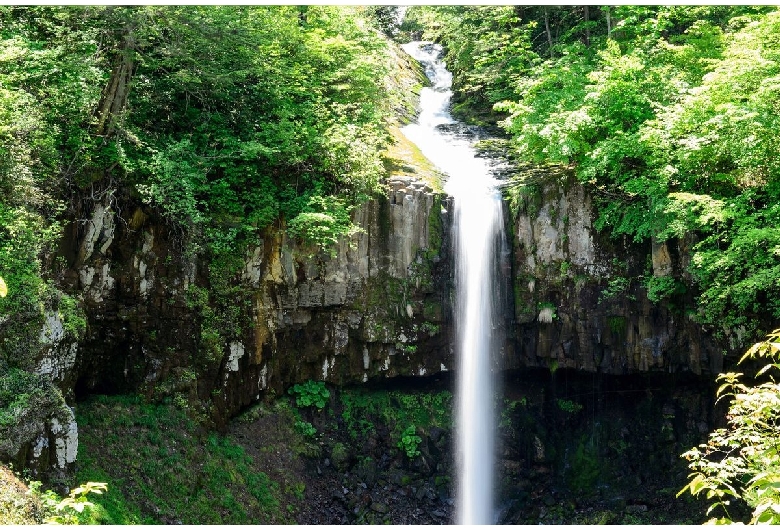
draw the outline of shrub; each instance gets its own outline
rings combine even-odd
[[[398,448],[402,450],[410,459],[420,455],[418,448],[419,445],[422,441],[421,437],[416,434],[416,425],[410,425],[404,430],[398,443]]]
[[[314,381],[310,380],[302,384],[295,384],[288,392],[295,397],[296,405],[300,407],[306,407],[315,406],[318,410],[322,410],[325,406],[330,396],[329,390],[325,387],[325,383],[320,381]]]
[[[727,417],[729,426],[710,432],[708,442],[695,447],[683,454],[693,472],[689,475],[690,481],[677,495],[689,491],[694,497],[703,493],[713,501],[706,514],[721,513],[722,517],[711,519],[712,523],[733,523],[733,518],[728,509],[731,501],[742,499],[752,510],[750,524],[780,524],[780,459],[777,448],[780,444],[780,387],[773,374],[780,366],[780,329],[772,332],[765,341],[753,345],[739,361],[764,359],[768,362],[756,374],[756,386],[749,386],[743,383],[743,374],[730,372],[719,375],[717,379],[723,383],[717,391],[718,399],[731,398]]]

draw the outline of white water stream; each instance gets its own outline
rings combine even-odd
[[[490,357],[498,344],[493,331],[502,316],[497,313],[494,291],[497,249],[496,245],[503,241],[502,204],[496,181],[486,160],[477,157],[472,138],[457,132],[458,124],[449,113],[452,76],[440,59],[441,46],[427,43],[412,42],[403,46],[405,51],[422,63],[434,87],[422,89],[420,100],[421,111],[417,123],[403,127],[402,132],[421,149],[423,154],[448,176],[444,191],[454,197],[453,233],[456,259],[456,314],[458,369],[457,407],[458,494],[456,507],[459,524],[491,524],[495,522],[493,497],[494,485],[494,433],[493,386]]]

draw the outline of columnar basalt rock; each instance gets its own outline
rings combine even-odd
[[[453,368],[452,284],[449,225],[450,199],[411,177],[394,177],[387,182],[387,196],[368,201],[354,211],[354,222],[363,229],[327,253],[289,239],[284,230],[270,229],[245,251],[244,264],[228,282],[237,288],[228,300],[214,301],[206,256],[184,252],[187,243],[161,219],[133,204],[118,205],[117,200],[98,200],[66,236],[64,255],[71,265],[64,275],[63,288],[80,299],[88,321],[86,337],[78,343],[64,333],[55,312],[48,316],[40,337],[45,347],[37,367],[71,403],[75,393],[140,391],[154,398],[175,397],[200,406],[219,424],[268,392],[283,393],[290,385],[312,379],[341,385],[402,376],[429,377]],[[546,367],[615,374],[657,371],[719,372],[723,355],[702,329],[682,313],[649,301],[639,279],[643,275],[684,274],[686,241],[643,246],[611,240],[593,229],[593,203],[583,187],[559,170],[538,178],[515,212],[506,216],[511,226],[513,260],[505,291],[514,292],[509,336],[497,368]],[[63,403],[56,415],[58,428],[44,417],[20,444],[17,453],[48,461],[55,467],[70,463],[77,433]],[[208,315],[217,302],[238,310],[238,330],[204,328]]]
[[[642,245],[612,238],[593,229],[594,211],[591,198],[583,186],[563,169],[550,169],[547,174],[536,172],[523,200],[511,222],[513,226],[515,326],[514,353],[504,361],[507,368],[538,366],[614,374],[622,374],[651,371],[707,373],[717,373],[722,368],[723,356],[719,347],[702,329],[678,308],[649,301],[642,277],[683,274],[684,263],[675,263],[686,259],[683,252],[671,252],[671,242]]]
[[[213,304],[209,288],[208,264],[204,256],[183,257],[182,246],[162,220],[125,204],[122,210],[132,215],[120,220],[118,210],[96,201],[85,225],[74,227],[72,289],[80,293],[90,322],[87,337],[79,347],[77,391],[127,391],[140,389],[158,398],[173,393],[213,401],[212,413],[223,420],[261,396],[268,388],[280,393],[294,383],[312,379],[341,384],[364,382],[373,378],[432,375],[453,365],[449,336],[450,288],[447,198],[412,177],[394,177],[388,181],[388,197],[372,199],[354,210],[354,222],[362,229],[328,253],[289,239],[283,230],[268,230],[247,251],[243,268],[231,281],[240,288],[235,301],[242,323],[239,334],[220,333],[220,344],[208,345],[202,326],[204,305]],[[202,360],[208,347],[212,358]]]

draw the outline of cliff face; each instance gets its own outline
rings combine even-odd
[[[156,398],[169,397],[181,400],[212,400],[210,414],[220,423],[267,391],[282,392],[290,385],[312,379],[338,384],[366,382],[369,378],[428,375],[452,367],[449,333],[450,298],[446,198],[408,176],[390,179],[388,197],[369,201],[356,211],[354,221],[363,229],[328,255],[290,241],[282,230],[270,231],[249,248],[240,272],[227,279],[229,296],[221,298],[222,310],[235,312],[236,329],[213,329],[211,290],[216,279],[200,256],[184,257],[177,249],[176,236],[140,211],[99,202],[92,206],[87,223],[73,230],[69,258],[74,261],[69,278],[73,289],[81,291],[89,319],[87,336],[78,346],[76,392],[142,390]]]
[[[101,199],[84,203],[81,222],[73,223],[61,250],[69,265],[61,273],[62,286],[82,300],[88,323],[86,336],[78,342],[63,331],[56,313],[46,320],[38,373],[57,385],[68,402],[85,393],[141,392],[154,399],[170,399],[196,410],[219,425],[266,393],[281,393],[293,384],[313,379],[341,385],[402,376],[429,376],[454,367],[449,199],[410,177],[394,177],[388,183],[388,196],[369,201],[353,213],[362,230],[327,254],[289,240],[282,229],[269,230],[249,248],[241,264],[226,278],[213,273],[215,266],[199,254],[187,254],[180,235],[117,193],[105,192]],[[645,372],[717,373],[722,367],[722,353],[680,305],[651,303],[639,277],[681,274],[683,253],[677,246],[657,245],[648,248],[613,240],[594,231],[591,199],[582,187],[563,171],[539,170],[507,210],[507,231],[511,246],[511,265],[506,265],[498,295],[508,295],[507,338],[498,366],[504,369],[539,367],[618,375]],[[74,460],[78,434],[71,410],[61,402],[52,418],[35,418],[28,433],[4,451],[30,463],[64,468]],[[218,320],[217,311],[232,317]]]
[[[510,223],[513,229],[513,269],[515,312],[514,355],[507,360],[508,367],[544,366],[610,374],[623,374],[654,371],[671,372],[716,373],[721,370],[723,361],[722,349],[688,316],[693,314],[691,299],[682,297],[655,303],[649,300],[642,278],[683,275],[685,254],[678,244],[639,245],[623,240],[615,240],[595,231],[592,199],[567,171],[551,169],[531,171],[529,183],[518,196]]]

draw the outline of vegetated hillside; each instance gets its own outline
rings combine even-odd
[[[72,267],[85,259],[84,253],[68,254],[76,238],[112,239],[113,225],[96,226],[92,208],[119,209],[129,204],[139,207],[120,217],[130,233],[151,215],[163,221],[175,247],[167,265],[174,268],[196,255],[207,276],[207,287],[190,294],[208,322],[197,338],[204,352],[219,359],[226,335],[234,331],[240,317],[231,280],[243,266],[247,245],[272,225],[317,248],[327,248],[341,236],[357,230],[350,217],[351,208],[381,190],[380,180],[386,173],[385,148],[393,141],[387,126],[396,112],[407,116],[414,111],[412,85],[391,78],[401,57],[378,30],[374,11],[348,7],[303,6],[205,7],[0,7],[0,316],[0,455],[21,465],[48,448],[47,427],[75,436],[71,405],[76,381],[77,344],[84,336],[88,321],[81,294],[72,290],[80,280]],[[73,345],[61,364],[42,362],[42,352],[62,342]],[[49,457],[43,458],[64,468],[76,454],[56,455],[53,438]],[[33,455],[25,449],[37,436],[40,442]]]
[[[404,61],[374,27],[391,28],[392,10],[306,6],[114,7],[0,7],[0,358],[0,454],[23,461],[46,446],[31,446],[39,425],[67,426],[76,389],[75,358],[65,356],[64,368],[40,363],[40,352],[53,344],[76,345],[94,323],[82,308],[84,292],[76,292],[85,248],[111,244],[116,225],[94,223],[112,217],[130,234],[152,217],[163,225],[174,250],[159,260],[172,271],[198,260],[199,282],[186,291],[186,308],[197,314],[191,366],[179,366],[147,392],[162,402],[152,406],[134,397],[92,398],[77,410],[83,438],[77,479],[110,481],[108,493],[82,520],[109,522],[444,522],[451,517],[448,419],[392,413],[420,397],[341,395],[321,411],[297,410],[279,400],[272,411],[259,409],[226,438],[200,430],[217,400],[229,340],[240,335],[246,294],[237,283],[251,242],[270,227],[324,249],[354,230],[351,208],[380,189],[383,175],[410,171],[436,175],[408,144],[385,151],[397,133],[387,118],[412,112],[411,90],[419,81],[397,82],[390,73]],[[598,227],[613,236],[676,249],[685,267],[672,275],[644,275],[647,295],[731,340],[733,348],[766,330],[778,316],[777,153],[776,149],[778,17],[769,7],[413,7],[403,30],[444,42],[454,75],[458,112],[490,126],[498,122],[510,138],[508,153],[518,164],[568,164],[598,202]],[[674,465],[662,476],[616,464],[617,477],[601,463],[635,460],[651,439],[664,468],[709,423],[707,402],[686,403],[689,393],[648,392],[647,401],[618,400],[629,410],[609,425],[598,400],[583,408],[581,391],[569,393],[568,380],[550,365],[550,388],[505,403],[502,427],[506,434],[507,521],[635,521],[632,511],[667,505],[674,492],[663,481],[678,474]],[[37,522],[57,511],[35,492],[8,520]],[[642,480],[643,499],[600,498]],[[578,496],[595,495],[594,506],[567,504],[562,483]],[[521,200],[531,183],[519,179],[506,189],[510,200]],[[402,292],[389,283],[376,290],[380,304]],[[25,489],[8,476],[2,501]],[[446,393],[422,404],[448,412]],[[430,305],[416,316],[441,318],[441,307]],[[696,295],[696,306],[679,305],[687,288]],[[142,379],[156,368],[151,360],[133,374]],[[652,412],[640,423],[630,406]],[[128,206],[134,208],[114,217],[97,215]],[[368,452],[350,451],[366,435]],[[584,388],[597,397],[599,376]],[[404,298],[400,318],[414,310]],[[617,292],[631,281],[610,284]]]
[[[595,226],[617,238],[659,245],[666,242],[680,252],[684,269],[673,275],[646,275],[644,285],[652,301],[678,304],[685,290],[695,294],[695,305],[681,308],[685,318],[695,319],[724,340],[724,347],[739,351],[775,327],[780,315],[780,235],[777,223],[780,193],[780,159],[775,135],[779,124],[780,14],[769,6],[545,6],[429,7],[411,7],[404,28],[445,44],[447,65],[453,72],[458,112],[482,123],[497,123],[509,136],[509,154],[520,163],[572,165],[578,178],[596,198],[598,215]]]
[[[2,7],[0,70],[2,106],[0,188],[3,199],[0,214],[0,273],[8,287],[8,296],[0,299],[2,371],[30,368],[45,310],[59,311],[67,332],[78,338],[86,325],[74,298],[57,290],[57,278],[69,264],[52,258],[63,226],[75,223],[81,231],[87,204],[108,196],[111,205],[126,195],[166,217],[185,255],[202,254],[213,264],[215,289],[232,272],[248,238],[271,224],[285,222],[291,233],[325,246],[354,229],[348,214],[354,203],[377,191],[384,170],[380,154],[389,140],[384,123],[392,105],[400,106],[398,91],[389,92],[385,79],[390,64],[387,43],[354,9],[322,7]],[[231,316],[218,310],[223,329],[231,327]]]

